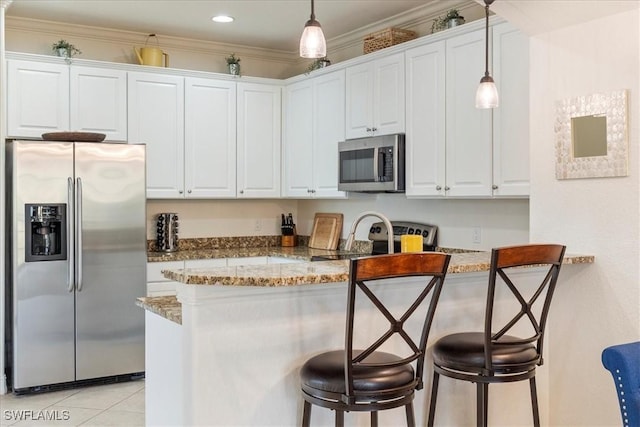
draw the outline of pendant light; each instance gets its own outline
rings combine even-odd
[[[476,93],[476,108],[485,109],[499,107],[499,98],[497,88],[493,79],[490,75],[489,70],[489,5],[493,3],[494,0],[484,0],[485,4],[486,25],[485,40],[485,73],[481,80]]]
[[[326,55],[326,42],[320,23],[315,19],[314,8],[314,0],[311,0],[311,13],[310,18],[306,23],[300,42],[300,56],[304,58],[324,58]]]

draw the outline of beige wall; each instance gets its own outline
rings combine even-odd
[[[640,183],[639,176],[640,108],[639,103],[640,85],[640,8],[633,11],[619,14],[535,36],[531,42],[531,93],[539,96],[531,96],[531,171],[530,228],[532,241],[554,241],[567,243],[569,252],[595,254],[596,264],[583,268],[565,268],[561,276],[550,318],[548,350],[550,354],[543,369],[549,369],[549,393],[542,406],[550,410],[550,424],[556,426],[619,426],[621,420],[611,376],[602,366],[600,358],[602,350],[606,346],[640,339]],[[554,103],[558,100],[622,89],[629,89],[629,177],[564,180],[555,180],[554,124],[555,116]]]

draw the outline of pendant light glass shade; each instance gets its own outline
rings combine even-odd
[[[310,18],[306,23],[300,42],[300,56],[304,58],[322,58],[326,56],[326,42],[320,23],[315,19],[314,8],[314,0],[311,0],[311,14]]]
[[[475,104],[476,108],[482,109],[495,108],[499,106],[499,98],[497,88],[493,79],[489,76],[484,76],[481,80],[480,84],[477,90]]]
[[[485,15],[486,19],[485,32],[485,73],[476,92],[476,99],[475,104],[476,108],[483,109],[495,108],[499,106],[499,98],[497,88],[493,79],[490,75],[489,70],[488,51],[489,53],[489,5],[495,0],[484,0],[485,4]]]

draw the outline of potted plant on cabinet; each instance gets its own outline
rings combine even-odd
[[[233,75],[239,75],[240,73],[240,65],[239,63],[241,59],[235,56],[235,53],[232,53],[232,54],[225,58],[228,66],[229,73]]]
[[[324,58],[319,58],[314,60],[308,67],[305,73],[305,74],[309,74],[311,71],[329,66],[331,64],[330,60],[326,57],[322,57]]]
[[[432,24],[432,28],[431,29],[433,33],[446,29],[461,25],[465,23],[464,17],[460,15],[457,9],[450,9],[445,15],[435,18]]]
[[[61,40],[52,44],[52,49],[58,56],[69,59],[70,58],[77,54],[81,54],[82,52],[72,44],[62,38]]]

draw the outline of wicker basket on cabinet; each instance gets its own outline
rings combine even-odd
[[[417,38],[417,33],[413,31],[396,28],[388,28],[383,30],[369,34],[364,39],[364,54],[370,53],[381,49],[399,44]]]

